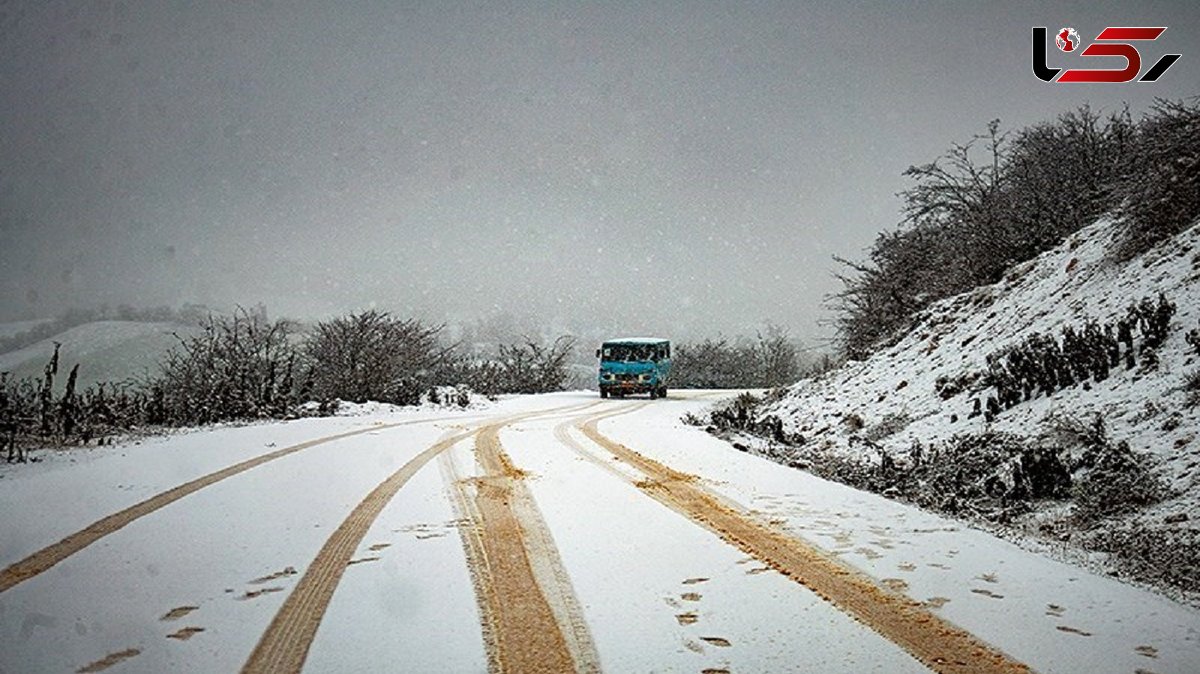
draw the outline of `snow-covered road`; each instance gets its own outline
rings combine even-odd
[[[1166,672],[1200,672],[1200,613],[1156,595],[1047,559],[960,524],[743,453],[678,419],[723,394],[675,391],[667,401],[601,400],[591,393],[511,397],[484,411],[419,410],[209,429],[121,446],[57,453],[38,465],[3,468],[0,487],[0,672],[140,671],[340,671],[883,672],[927,671]]]

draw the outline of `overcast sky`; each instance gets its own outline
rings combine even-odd
[[[1139,115],[1155,97],[1182,98],[1200,94],[1200,13],[1195,2],[965,3],[699,3],[219,2],[0,1],[0,320],[52,315],[70,306],[265,303],[274,315],[316,318],[372,306],[451,323],[497,312],[528,313],[559,327],[674,334],[740,334],[773,319],[804,339],[820,338],[823,297],[837,288],[831,255],[860,256],[879,230],[896,224],[903,169],[932,159],[998,117],[1011,130],[1087,103],[1106,112],[1128,104]],[[1169,25],[1159,41],[1141,47],[1147,61],[1170,51],[1184,55],[1156,84],[1046,85],[1030,72],[1030,28],[1074,26],[1087,43],[1107,25]],[[1051,45],[1051,65],[1068,63]]]

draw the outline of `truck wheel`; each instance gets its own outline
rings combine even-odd
[[[667,396],[668,390],[666,386],[664,386],[660,388],[659,393],[659,397],[662,398],[666,398]]]
[[[655,388],[650,390],[650,398],[653,399],[657,399],[659,396],[659,389]]]
[[[608,398],[608,393],[607,389],[601,388],[600,391],[600,395],[601,399]]]

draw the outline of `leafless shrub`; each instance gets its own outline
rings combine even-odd
[[[676,344],[673,349],[671,378],[672,386],[679,388],[771,388],[792,384],[801,378],[801,357],[794,341],[784,328],[769,323],[754,339],[742,338],[733,340],[722,338]]]
[[[438,370],[451,351],[439,343],[440,327],[427,326],[414,319],[399,319],[385,312],[369,310],[319,323],[303,348],[312,397],[318,400],[341,399],[360,403],[370,400],[405,405],[417,404],[422,393],[434,385],[451,382],[437,381]]]
[[[497,354],[488,356],[462,357],[454,369],[454,378],[467,384],[474,390],[489,396],[505,393],[540,393],[561,390],[570,375],[570,361],[576,342],[575,337],[563,335],[548,343],[529,337],[520,342],[499,345]]]
[[[215,421],[283,416],[297,401],[295,378],[297,352],[289,338],[293,328],[287,320],[268,321],[264,309],[252,312],[241,308],[229,316],[210,316],[201,327],[200,334],[178,338],[180,343],[163,357],[160,374],[150,379],[145,388],[150,398],[147,418],[149,422],[175,425],[211,423]]]

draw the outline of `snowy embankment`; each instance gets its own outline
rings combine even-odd
[[[1200,519],[1200,495],[1195,488],[1200,464],[1200,407],[1190,403],[1185,383],[1200,361],[1185,335],[1200,323],[1200,226],[1195,226],[1126,264],[1107,258],[1116,227],[1104,220],[1076,233],[1059,247],[1012,268],[1001,282],[938,302],[922,314],[918,326],[897,343],[860,362],[851,362],[822,376],[797,383],[755,410],[757,419],[776,418],[805,453],[824,452],[875,462],[884,452],[903,464],[915,442],[927,447],[964,435],[1003,431],[1035,440],[1064,418],[1088,423],[1100,415],[1114,444],[1125,440],[1134,453],[1151,457],[1155,470],[1172,492],[1157,506],[1108,522],[1189,529]],[[1135,368],[1127,369],[1123,358],[1104,381],[1083,381],[1048,394],[1038,391],[995,414],[972,414],[978,400],[985,412],[988,398],[998,395],[985,376],[988,356],[1017,345],[1036,333],[1059,340],[1064,326],[1080,331],[1086,324],[1113,325],[1126,317],[1130,305],[1161,294],[1177,306],[1164,342],[1156,351],[1158,367],[1146,367],[1140,354]],[[1069,510],[1046,503],[1038,523],[1061,537]],[[760,444],[760,448],[787,462],[790,448]],[[1052,527],[1044,526],[1055,517],[1061,520]]]

